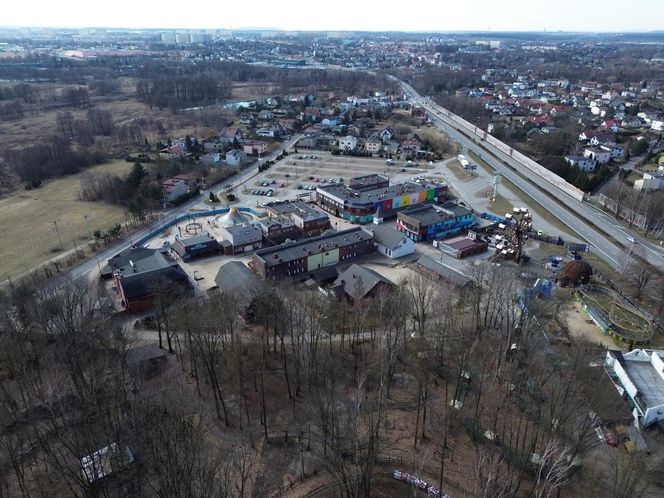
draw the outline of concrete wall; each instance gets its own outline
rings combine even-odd
[[[523,154],[512,148],[491,135],[460,117],[452,113],[448,110],[438,106],[446,117],[463,128],[466,133],[482,139],[513,159],[528,170],[576,199],[580,201],[584,200],[585,193]]]

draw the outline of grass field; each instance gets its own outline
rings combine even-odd
[[[39,189],[28,191],[22,190],[0,198],[0,259],[3,263],[0,275],[0,280],[22,273],[56,256],[59,244],[53,221],[56,221],[66,251],[74,248],[74,240],[78,246],[89,238],[91,232],[97,229],[104,230],[125,219],[123,208],[99,202],[84,202],[79,199],[81,173],[47,182]],[[109,171],[121,174],[130,170],[131,164],[123,160],[118,160],[87,169],[86,172],[100,172]]]

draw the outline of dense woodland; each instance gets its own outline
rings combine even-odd
[[[534,318],[562,304],[531,302],[528,316],[512,303],[521,283],[505,269],[485,265],[474,270],[475,289],[463,294],[415,274],[393,292],[351,304],[298,288],[256,287],[249,298],[229,294],[213,295],[203,302],[187,302],[175,291],[160,291],[154,317],[134,332],[134,319],[95,319],[96,292],[81,282],[63,281],[44,286],[42,281],[21,285],[3,296],[0,314],[0,379],[3,407],[0,441],[3,496],[267,496],[287,479],[316,473],[338,497],[403,496],[405,489],[384,483],[395,461],[457,497],[646,497],[649,482],[662,487],[661,461],[652,457],[645,461],[608,449],[599,452],[593,413],[607,411],[604,389],[593,383],[591,362],[604,352],[584,342],[563,349],[546,343]],[[91,483],[82,475],[79,459],[112,443],[129,448],[136,460],[117,471],[112,479]],[[157,342],[168,353],[167,369],[156,375],[126,365],[126,352],[140,343]]]

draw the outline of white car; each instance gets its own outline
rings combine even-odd
[[[631,236],[627,236],[627,240],[633,244],[637,243],[636,242],[636,240]]]

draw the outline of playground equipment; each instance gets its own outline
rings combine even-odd
[[[579,288],[577,295],[586,313],[604,333],[611,335],[614,339],[634,345],[646,345],[652,337],[654,332],[652,324],[652,319],[645,311],[630,304],[616,292],[607,287],[596,285],[590,285]]]
[[[493,258],[512,259],[517,263],[521,263],[522,259],[526,262],[530,259],[523,255],[523,246],[528,233],[532,230],[532,216],[527,208],[523,207],[514,207],[511,213],[506,213],[504,221],[498,223],[498,229],[500,233],[495,236],[496,242],[496,253]]]
[[[185,227],[185,232],[190,235],[198,235],[199,232],[202,232],[202,225],[200,222],[194,221],[190,221],[192,222],[187,223]]]
[[[232,226],[239,225],[246,223],[250,221],[246,214],[242,213],[235,207],[231,207],[229,211],[225,214],[215,219],[221,227],[227,228]]]

